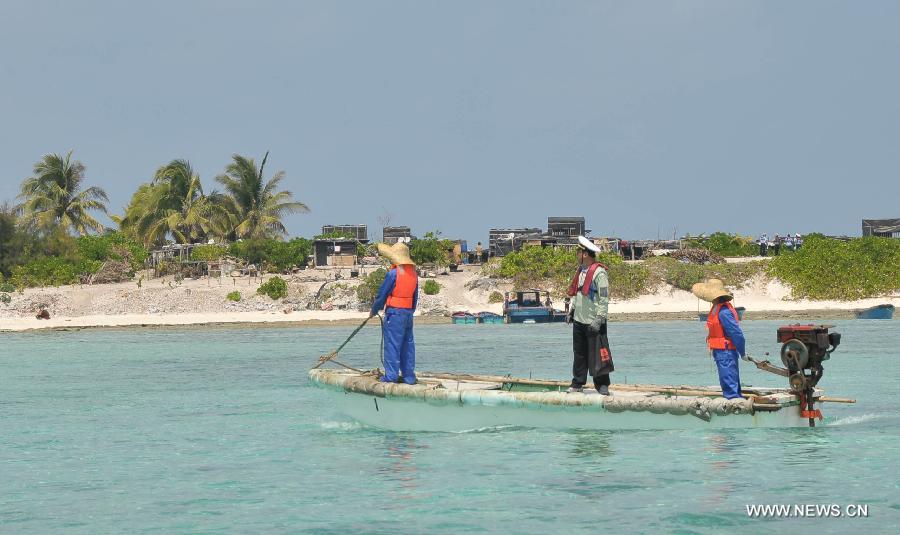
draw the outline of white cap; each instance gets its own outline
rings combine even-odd
[[[595,253],[599,253],[601,252],[600,248],[595,245],[594,243],[583,236],[579,236],[578,239],[579,244],[582,248],[586,249]]]

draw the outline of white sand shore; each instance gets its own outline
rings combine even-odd
[[[261,281],[244,279],[219,281],[189,280],[174,284],[170,281],[148,281],[139,286],[135,282],[128,283],[29,290],[14,294],[12,304],[0,306],[0,331],[105,327],[214,325],[218,324],[333,325],[356,324],[366,317],[355,296],[358,279],[335,279],[331,272],[307,272],[291,281],[289,297],[277,302],[254,293]],[[747,319],[805,317],[849,317],[852,310],[888,302],[900,307],[900,298],[878,298],[855,301],[824,301],[790,300],[790,290],[777,282],[760,278],[735,293],[735,305],[747,308]],[[448,313],[458,310],[501,312],[502,304],[487,302],[490,292],[510,290],[508,285],[481,277],[477,268],[472,267],[462,272],[434,277],[442,286],[441,292],[433,297],[420,294],[420,322],[449,322]],[[610,306],[611,320],[693,319],[698,311],[708,310],[708,305],[687,292],[665,286],[652,294],[625,301],[613,301]],[[36,320],[33,310],[40,305],[46,306],[52,317],[48,320]],[[229,302],[224,296],[235,289],[242,292],[240,303]],[[325,301],[320,299],[325,281],[325,289],[332,292]]]

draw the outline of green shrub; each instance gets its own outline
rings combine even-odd
[[[650,287],[665,283],[685,291],[690,291],[693,284],[713,277],[721,279],[729,286],[740,288],[756,275],[765,272],[766,261],[754,261],[729,264],[730,263],[698,265],[683,262],[667,257],[653,257],[645,260],[644,265],[650,275]]]
[[[306,265],[307,259],[312,252],[313,247],[311,241],[304,238],[295,238],[287,242],[270,239],[252,239],[231,243],[228,248],[228,254],[258,266],[267,265],[278,271],[285,271],[295,265],[300,266]]]
[[[498,291],[492,291],[488,298],[488,303],[500,303],[504,301],[504,298],[502,293]]]
[[[691,239],[686,241],[689,247],[696,247],[703,248],[727,257],[737,257],[756,256],[759,252],[759,247],[755,243],[752,237],[747,237],[736,234],[729,234],[721,232],[716,232],[705,238],[701,238]]]
[[[258,294],[265,295],[274,300],[282,299],[287,296],[287,282],[281,278],[276,276],[270,279],[259,287],[257,291]]]
[[[448,251],[453,248],[453,242],[449,240],[439,238],[440,232],[436,231],[426,233],[424,238],[414,240],[409,244],[410,256],[416,264],[420,265],[427,264],[433,264],[441,267],[448,266],[450,262],[450,257]]]
[[[880,237],[864,237],[844,241],[829,239],[819,234],[813,234],[805,237],[802,248],[792,254],[773,257],[768,266],[770,274],[791,285],[794,298],[852,300],[888,294],[900,288],[900,240]]]
[[[60,257],[41,257],[26,264],[14,267],[11,278],[12,284],[17,288],[24,288],[44,286],[57,286],[78,283],[79,279],[75,264],[68,260]]]
[[[240,302],[241,300],[241,295],[239,291],[233,291],[229,293],[228,293],[226,297],[227,301]]]
[[[11,293],[15,291],[15,287],[12,283],[4,281],[5,282],[0,282],[0,292],[9,293]]]
[[[7,304],[11,303],[11,298],[8,293],[0,293],[0,303]]]
[[[284,271],[289,269],[293,266],[301,266],[306,265],[308,256],[312,253],[313,247],[312,242],[304,238],[294,238],[287,242],[270,240],[267,250],[268,257],[267,262],[273,266],[279,271]]]
[[[147,249],[139,242],[120,232],[111,232],[101,235],[88,235],[77,238],[78,257],[82,260],[102,263],[107,260],[128,260],[131,265],[133,271],[141,270],[149,256]]]
[[[195,261],[203,261],[207,262],[216,261],[222,258],[226,254],[228,250],[225,246],[215,245],[201,245],[193,248],[190,256],[190,260]]]
[[[386,276],[387,271],[383,268],[379,268],[364,277],[361,284],[356,289],[358,299],[363,303],[369,305],[373,303],[378,291]]]
[[[441,286],[438,282],[432,279],[428,279],[423,286],[423,290],[426,295],[435,295],[440,292]]]
[[[491,276],[512,279],[514,285],[519,289],[536,287],[549,290],[556,297],[563,297],[575,273],[578,265],[576,251],[559,248],[528,246],[503,257],[498,264],[489,264],[483,271]],[[650,283],[650,273],[643,265],[624,262],[619,255],[610,253],[600,253],[597,260],[607,266],[610,284],[610,296],[616,299],[627,299],[645,293]]]

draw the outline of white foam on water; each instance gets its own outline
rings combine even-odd
[[[477,433],[481,433],[501,431],[505,430],[521,428],[521,426],[511,425],[498,425],[496,426],[489,426],[477,428],[463,430],[457,431],[451,431],[451,433],[458,434]]]
[[[325,421],[320,423],[321,428],[329,430],[336,430],[349,431],[361,429],[364,427],[362,423],[351,421]]]
[[[828,422],[828,426],[850,425],[854,425],[878,419],[882,417],[882,415],[876,414],[865,414],[861,415],[851,416],[837,418],[833,421]]]

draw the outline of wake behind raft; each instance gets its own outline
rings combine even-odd
[[[764,360],[749,358],[758,368],[788,378],[789,388],[746,388],[742,390],[743,399],[724,399],[718,387],[655,385],[610,385],[611,396],[602,396],[588,390],[583,394],[566,394],[569,382],[487,375],[417,372],[418,383],[414,385],[380,382],[381,370],[362,371],[339,363],[343,370],[319,368],[326,362],[336,362],[337,351],[320,357],[319,362],[308,374],[310,383],[330,395],[333,405],[351,418],[374,427],[402,431],[453,431],[514,426],[560,429],[668,429],[691,428],[792,427],[814,426],[823,417],[816,405],[823,402],[855,403],[852,399],[827,397],[817,386],[823,374],[823,364],[840,342],[840,334],[828,332],[832,325],[790,325],[778,328],[783,368]]]

